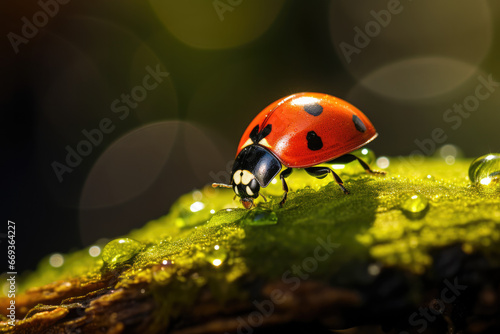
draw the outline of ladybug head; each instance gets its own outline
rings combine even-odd
[[[253,206],[253,200],[259,196],[260,186],[258,182],[253,174],[247,170],[237,170],[233,172],[232,179],[232,184],[233,190],[241,199],[243,205],[247,210]]]
[[[253,200],[260,195],[266,200],[264,196],[259,193],[261,187],[265,188],[279,172],[281,168],[281,164],[277,158],[265,148],[258,145],[249,145],[240,152],[234,162],[232,171],[230,184],[214,183],[212,187],[219,187],[232,188],[236,195],[239,196],[244,207],[248,209],[254,206]]]

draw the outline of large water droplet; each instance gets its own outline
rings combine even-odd
[[[270,210],[255,209],[248,212],[244,218],[243,223],[247,225],[257,226],[268,225],[272,225],[277,224],[278,218],[275,212]]]
[[[108,265],[116,265],[125,262],[129,260],[139,252],[142,247],[141,243],[133,239],[127,238],[121,238],[110,241],[103,249],[102,254],[102,258],[104,262]]]
[[[496,153],[486,155],[482,156],[474,160],[471,164],[469,168],[469,177],[473,185],[487,185],[498,182],[500,178],[500,154]]]
[[[408,218],[413,219],[419,219],[423,217],[427,213],[429,205],[428,201],[426,197],[420,194],[415,193],[405,196],[402,200],[400,206],[402,211]]]

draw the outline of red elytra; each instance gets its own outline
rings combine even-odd
[[[284,206],[289,189],[285,179],[291,174],[294,168],[303,168],[309,175],[321,179],[330,173],[345,195],[350,193],[344,186],[341,178],[328,166],[315,166],[325,162],[347,163],[357,160],[367,173],[383,175],[384,172],[373,171],[362,159],[349,153],[375,139],[377,135],[376,131],[369,119],[358,109],[346,101],[326,94],[314,93],[298,93],[275,101],[258,114],[245,131],[239,144],[232,171],[230,184],[214,183],[214,187],[232,188],[236,195],[240,197],[243,206],[248,209],[254,206],[253,200],[261,196],[260,189],[267,187],[274,177],[279,174],[284,193],[279,206]],[[287,168],[281,172],[283,164]]]
[[[263,130],[267,124],[272,124],[272,131],[258,144],[269,149],[286,167],[297,168],[304,168],[314,166],[324,162],[329,161],[362,147],[377,137],[377,133],[371,122],[361,111],[351,104],[339,98],[326,94],[306,92],[291,95],[276,101],[265,108],[257,115],[244,132],[239,144],[236,156],[247,146],[252,144],[250,134],[257,125]]]

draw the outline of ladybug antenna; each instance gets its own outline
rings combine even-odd
[[[217,187],[228,188],[232,188],[232,185],[225,184],[221,183],[214,183],[213,182],[212,187],[216,188]]]

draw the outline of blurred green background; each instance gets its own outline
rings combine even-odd
[[[354,1],[177,0],[124,1],[30,0],[21,2],[3,2],[0,6],[2,40],[0,65],[2,128],[2,217],[17,222],[18,270],[33,268],[41,257],[49,253],[64,252],[91,244],[102,238],[114,238],[164,214],[179,195],[213,182],[227,181],[236,146],[247,125],[260,110],[277,99],[301,91],[323,92],[340,97],[354,104],[372,120],[380,135],[370,146],[379,156],[412,156],[408,163],[420,163],[416,155],[439,156],[439,147],[450,144],[459,149],[459,156],[472,157],[499,151],[500,62],[500,2],[480,0]]]

